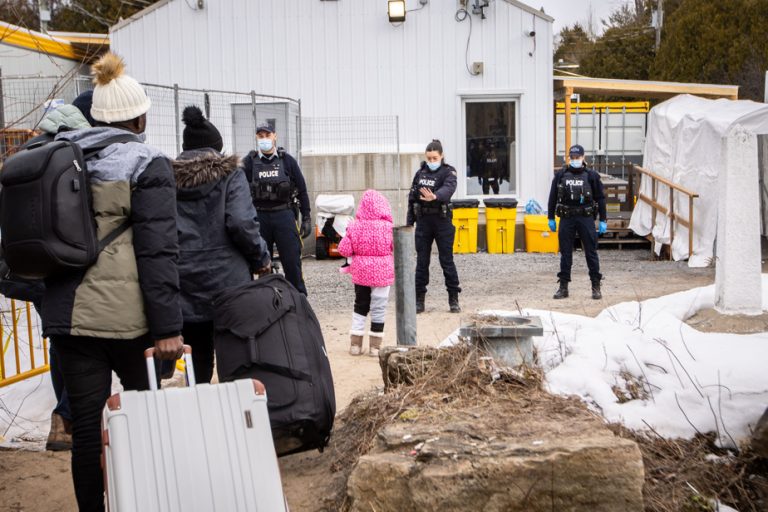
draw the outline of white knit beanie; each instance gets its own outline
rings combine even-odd
[[[91,110],[91,114],[94,120],[109,123],[132,120],[144,114],[149,110],[151,103],[142,86],[133,78],[124,74],[125,65],[122,58],[110,52],[101,57],[92,67],[93,80],[95,85]]]

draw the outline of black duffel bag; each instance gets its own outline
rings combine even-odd
[[[331,371],[320,325],[305,296],[296,290],[281,274],[269,274],[245,285],[221,291],[214,300],[215,347],[218,378],[222,382],[245,378],[259,379],[266,387],[270,420],[276,451],[281,456],[317,448],[322,451],[329,441],[335,414],[335,398]]]

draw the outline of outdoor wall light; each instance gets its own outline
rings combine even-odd
[[[388,15],[390,23],[404,22],[406,13],[405,0],[388,0]]]

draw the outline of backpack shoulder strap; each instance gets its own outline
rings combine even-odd
[[[98,243],[98,252],[100,252],[104,249],[122,234],[131,226],[132,222],[130,218],[126,218],[123,222]]]
[[[136,141],[135,135],[127,133],[108,138],[94,146],[92,146],[83,151],[84,161],[96,156],[99,152],[113,144],[120,143],[124,143]],[[127,218],[98,243],[98,251],[100,253],[104,249],[128,229],[132,223],[129,217]]]

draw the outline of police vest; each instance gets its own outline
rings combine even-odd
[[[412,191],[414,202],[414,212],[418,218],[424,215],[440,214],[445,217],[449,211],[448,205],[438,200],[432,201],[423,201],[420,199],[421,195],[420,189],[425,188],[433,192],[440,188],[444,179],[445,172],[441,172],[442,168],[432,172],[424,165],[418,172]]]
[[[292,202],[297,192],[296,188],[285,169],[284,159],[278,156],[268,162],[264,162],[256,153],[252,158],[252,172],[251,191],[254,201],[265,201],[283,203],[287,204]]]
[[[562,217],[583,216],[593,216],[595,211],[594,202],[591,185],[588,178],[588,173],[586,169],[580,173],[575,173],[568,168],[562,176],[558,186],[557,214]]]

